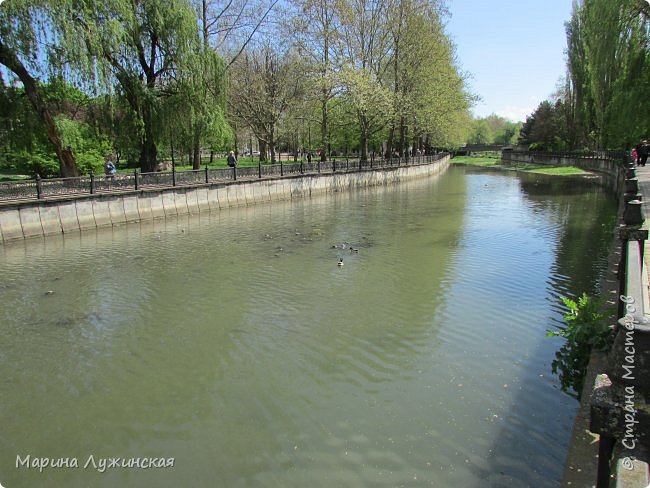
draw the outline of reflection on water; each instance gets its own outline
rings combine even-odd
[[[613,202],[596,188],[572,184],[573,191],[557,195],[540,190],[546,180],[523,183],[517,175],[453,169],[439,178],[362,191],[219,212],[9,245],[0,249],[0,426],[0,481],[6,486],[526,486],[557,486],[577,403],[560,390],[549,366],[562,340],[543,337],[563,313],[558,296],[593,290],[603,267],[615,208]],[[90,454],[97,458],[174,457],[173,469],[82,469]],[[79,469],[16,469],[16,456],[78,458]]]

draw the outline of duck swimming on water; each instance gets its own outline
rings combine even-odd
[[[343,260],[344,259],[340,258],[337,264],[340,268],[341,267],[344,265]]]

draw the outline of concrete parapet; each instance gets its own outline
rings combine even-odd
[[[185,215],[190,213],[188,204],[187,200],[187,196],[188,188],[183,188],[178,191],[174,192],[175,198],[175,204],[178,215]]]
[[[210,186],[207,190],[207,200],[209,208],[211,211],[220,209],[219,203],[218,192],[218,187],[214,186]]]
[[[58,204],[54,203],[49,203],[44,205],[40,206],[40,217],[43,230],[43,235],[53,235],[60,234],[63,232],[60,220]]]
[[[93,209],[92,200],[84,199],[86,200],[78,200],[74,202],[77,219],[80,230],[95,228],[97,227],[93,213]]]
[[[112,225],[118,225],[122,224],[126,222],[126,218],[124,208],[124,200],[119,196],[109,198],[108,205],[111,222]]]
[[[221,209],[225,209],[229,208],[229,204],[227,188],[226,186],[220,186],[217,190],[217,196],[218,208]]]
[[[66,202],[63,204],[58,206],[58,210],[60,223],[63,233],[69,233],[75,231],[79,231],[80,227],[78,219],[76,205],[72,202]]]
[[[92,205],[93,213],[95,221],[97,227],[111,226],[112,224],[111,217],[109,209],[108,201],[102,198],[103,199],[92,200]]]
[[[140,221],[147,221],[153,219],[151,195],[147,194],[143,194],[140,198],[137,199],[137,203],[138,213],[140,217]]]
[[[2,230],[3,241],[7,241],[15,239],[19,239],[24,237],[21,225],[20,217],[18,209],[8,209],[0,213],[0,227]]]
[[[22,233],[24,237],[43,236],[43,228],[41,222],[40,210],[38,206],[31,206],[27,207],[19,208],[20,226],[22,229]]]
[[[0,242],[29,237],[70,232],[74,230],[95,228],[120,224],[125,222],[148,221],[165,217],[200,212],[217,210],[260,203],[302,198],[326,192],[337,192],[377,185],[383,185],[405,179],[421,177],[442,172],[449,164],[449,157],[431,164],[408,167],[305,175],[292,175],[287,177],[225,183],[204,184],[193,187],[136,190],[107,194],[78,196],[60,199],[56,201],[43,201],[9,205],[0,210]]]
[[[161,192],[163,207],[165,216],[177,215],[178,213],[176,206],[176,196],[175,192]]]
[[[239,199],[238,192],[238,185],[229,185],[225,187],[227,198],[229,208],[230,207],[234,207],[241,206]]]
[[[189,188],[183,193],[185,193],[187,212],[190,213],[197,213],[199,210],[197,195],[197,190],[199,189],[193,188]]]
[[[136,222],[142,220],[139,210],[138,203],[138,197],[132,195],[128,195],[123,197],[123,209],[125,217],[126,222]]]
[[[163,199],[163,194],[164,193],[160,192],[150,194],[150,199],[149,197],[152,219],[164,218],[166,216]]]
[[[201,188],[196,188],[195,192],[197,203],[196,202],[198,212],[206,212],[210,211],[209,199],[208,194],[208,188],[203,187]]]

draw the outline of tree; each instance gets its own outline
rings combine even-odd
[[[432,144],[453,146],[461,143],[454,134],[463,132],[469,116],[468,110],[473,98],[465,90],[463,77],[456,67],[453,46],[445,34],[441,18],[443,11],[442,5],[436,0],[395,0],[389,9],[387,23],[390,33],[389,58],[391,69],[384,70],[382,75],[384,86],[393,86],[395,108],[388,141],[389,148],[396,146],[399,153],[407,153],[409,148],[424,149]]]
[[[379,85],[374,77],[367,69],[347,69],[341,74],[344,87],[343,96],[347,103],[347,107],[352,109],[357,119],[359,134],[360,156],[361,160],[367,160],[369,152],[369,145],[373,136],[385,129],[392,117],[394,104],[391,92]]]
[[[563,111],[563,105],[561,101],[557,101],[554,106],[550,101],[544,100],[538,107],[534,113],[527,118],[526,122],[522,126],[518,143],[524,145],[529,145],[531,149],[546,150],[563,150],[567,149],[566,139],[562,137],[565,133],[562,125]]]
[[[41,121],[46,131],[47,137],[58,159],[60,175],[64,177],[78,176],[78,170],[71,148],[63,145],[59,130],[52,115],[43,101],[38,82],[37,77],[42,68],[43,58],[46,62],[55,56],[60,46],[56,44],[64,27],[60,20],[59,11],[65,4],[65,0],[43,1],[13,0],[0,7],[0,63],[13,72],[23,85],[27,97],[37,116]],[[45,29],[46,24],[49,28]]]
[[[279,123],[291,104],[302,98],[303,89],[297,60],[291,51],[279,52],[266,45],[262,50],[254,52],[245,52],[235,63],[230,73],[232,86],[247,87],[243,90],[233,91],[229,101],[229,108],[236,120],[251,129],[260,142],[263,148],[268,148],[272,163],[276,162],[276,148]],[[266,156],[265,151],[261,151],[260,159],[265,160]]]
[[[83,0],[71,0],[72,9],[67,11],[68,22],[76,27],[67,29],[65,34],[68,45],[77,47],[69,60],[89,78],[98,78],[108,85],[115,80],[141,125],[140,168],[146,172],[154,171],[157,161],[158,150],[157,145],[161,135],[164,117],[165,99],[178,93],[178,80],[192,71],[191,63],[201,48],[194,12],[187,0],[108,0],[100,4]]]
[[[641,138],[647,138],[650,121],[648,73],[650,69],[650,46],[649,22],[650,6],[645,2],[637,0],[623,0],[616,2],[605,0],[584,0],[575,2],[571,20],[567,25],[567,83],[562,100],[564,104],[570,144],[574,147],[621,148],[634,144]]]
[[[321,160],[325,162],[329,150],[330,124],[329,103],[335,95],[336,84],[335,73],[339,69],[341,45],[339,10],[340,4],[329,0],[293,0],[298,12],[292,18],[299,51],[303,57],[305,72],[316,94],[320,107],[320,136]]]
[[[368,155],[369,139],[375,133],[383,129],[391,120],[393,108],[392,94],[382,84],[382,76],[389,54],[387,20],[388,0],[347,0],[340,3],[341,28],[344,50],[344,61],[341,78],[341,82],[347,98],[354,104],[359,125],[361,159],[366,160]],[[390,103],[390,109],[385,103]]]

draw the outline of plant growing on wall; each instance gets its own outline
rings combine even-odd
[[[564,337],[567,341],[556,353],[556,358],[552,363],[552,370],[554,374],[558,374],[563,391],[573,390],[578,398],[580,397],[589,360],[592,351],[605,351],[611,346],[611,330],[604,320],[607,314],[603,307],[603,300],[588,296],[584,291],[577,301],[566,297],[561,298],[568,311],[563,316],[566,326],[554,331],[547,331],[547,337]]]

